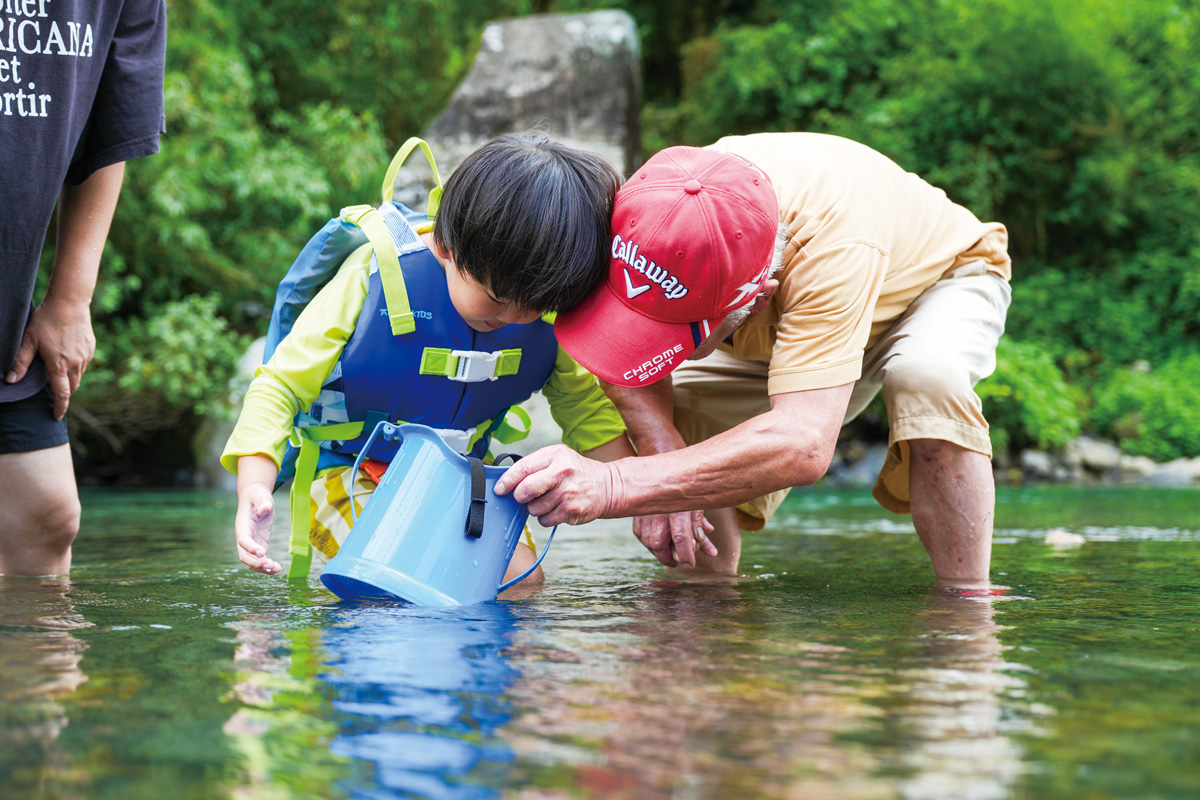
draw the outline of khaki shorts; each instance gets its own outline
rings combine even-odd
[[[844,422],[860,414],[882,389],[890,426],[888,456],[872,493],[883,507],[896,513],[909,513],[909,439],[940,439],[991,457],[991,445],[980,399],[974,391],[975,383],[994,372],[996,347],[1003,330],[1011,295],[1008,282],[986,271],[982,261],[960,267],[927,289],[864,355],[862,374],[852,391]],[[736,358],[723,348],[699,362],[686,362],[672,373],[675,402],[675,424],[688,445],[705,440],[771,409],[766,389],[768,365]],[[786,488],[737,506],[740,528],[748,531],[761,530],[787,494]]]

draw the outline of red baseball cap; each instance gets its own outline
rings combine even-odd
[[[606,280],[577,308],[556,318],[555,333],[563,348],[592,373],[610,383],[623,386],[642,386],[664,377],[683,362],[732,311],[753,302],[768,274],[779,223],[777,200],[770,179],[757,166],[734,154],[692,147],[671,147],[651,157],[617,193],[614,205],[610,264]]]

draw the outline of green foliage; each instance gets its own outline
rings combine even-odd
[[[1058,449],[1080,433],[1079,399],[1076,392],[1069,387],[1050,354],[1035,345],[1003,338],[998,349],[996,372],[977,386],[977,392],[983,401],[984,412],[991,426],[990,433],[994,451],[1015,453],[1032,446],[1042,449]]]
[[[469,68],[482,29],[488,20],[530,10],[529,3],[518,0],[490,0],[467,2],[433,0],[381,3],[376,0],[343,0],[334,4],[323,0],[275,0],[269,3],[227,4],[244,41],[250,43],[249,64],[269,78],[274,91],[259,98],[258,115],[269,119],[278,107],[291,112],[321,102],[332,102],[356,114],[372,112],[383,121],[383,129],[393,140],[401,141],[413,134],[441,110],[462,74]]]
[[[227,321],[218,314],[221,298],[214,293],[204,297],[193,295],[146,310],[145,315],[112,323],[98,342],[95,358],[72,407],[80,406],[78,417],[86,433],[105,441],[118,453],[125,441],[141,438],[174,425],[194,414],[201,415],[221,406],[226,397],[240,357],[248,343],[246,338],[229,329]]]
[[[100,314],[119,316],[150,304],[161,304],[216,287],[226,299],[234,322],[245,325],[244,304],[264,304],[270,297],[278,278],[310,233],[344,204],[362,199],[387,159],[375,119],[320,102],[292,111],[278,111],[265,123],[251,112],[255,97],[270,96],[268,80],[250,70],[228,13],[203,0],[173,6],[166,83],[167,131],[160,155],[132,162],[110,240],[110,257],[102,274]]]
[[[1154,370],[1137,367],[1122,370],[1116,373],[1098,389],[1091,417],[1092,423],[1099,432],[1119,439],[1122,449],[1132,454],[1148,456],[1158,461],[1200,456],[1200,406],[1196,403],[1200,395],[1200,351],[1170,357]]]

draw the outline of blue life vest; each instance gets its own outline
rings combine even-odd
[[[487,451],[492,432],[503,423],[505,413],[540,389],[552,375],[558,348],[551,323],[543,319],[524,325],[508,325],[493,331],[479,332],[469,327],[452,306],[442,267],[406,220],[404,207],[388,201],[379,208],[395,241],[415,328],[412,333],[393,335],[378,262],[373,255],[367,294],[357,326],[311,408],[297,416],[296,425],[303,430],[347,422],[365,422],[363,431],[351,440],[321,441],[322,453],[317,470],[339,464],[350,465],[378,421],[419,423],[438,430],[455,451],[482,457]],[[380,442],[368,454],[373,459],[390,461],[397,444]]]

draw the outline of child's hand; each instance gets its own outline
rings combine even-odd
[[[274,502],[270,490],[263,484],[251,484],[239,492],[239,503],[235,521],[235,533],[239,559],[250,569],[270,575],[279,573],[282,568],[279,563],[266,557],[274,515]]]

